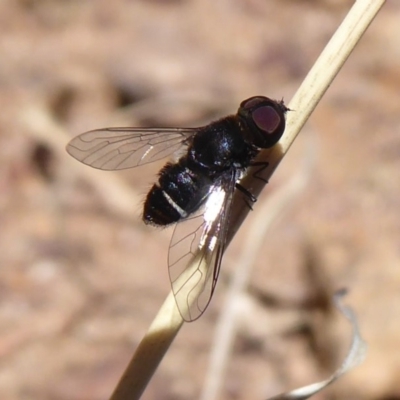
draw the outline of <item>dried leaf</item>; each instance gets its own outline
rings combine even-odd
[[[335,381],[344,374],[357,366],[365,359],[367,347],[360,334],[357,321],[355,314],[351,308],[346,306],[341,302],[342,297],[348,292],[344,289],[337,292],[334,296],[334,303],[337,308],[351,323],[353,330],[351,346],[345,359],[341,365],[328,379],[309,385],[275,396],[267,400],[304,400],[319,392]]]

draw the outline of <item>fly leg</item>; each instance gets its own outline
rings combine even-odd
[[[253,210],[252,204],[253,205],[257,200],[257,198],[247,189],[238,183],[236,185],[236,189],[237,189],[244,194],[244,198],[243,198],[247,206],[252,210]],[[268,183],[268,180],[267,180],[261,176],[259,174],[263,171],[269,166],[269,162],[263,162],[259,161],[261,162],[254,162],[249,165],[252,167],[258,167],[253,174],[253,177],[261,180],[266,183]]]
[[[243,200],[244,200],[246,204],[250,209],[250,210],[254,210],[253,209],[252,205],[257,201],[257,198],[247,189],[238,183],[236,183],[235,187],[241,192],[244,194]]]
[[[266,183],[269,181],[258,174],[262,172],[269,166],[269,163],[267,162],[263,162],[259,161],[261,162],[254,162],[249,165],[252,167],[261,167],[257,169],[256,170],[253,174],[253,178],[254,177],[261,180]]]

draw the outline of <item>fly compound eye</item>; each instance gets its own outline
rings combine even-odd
[[[255,96],[243,101],[240,105],[240,108],[247,111],[253,109],[259,105],[260,103],[265,102],[266,98],[262,96]]]
[[[278,129],[281,124],[282,120],[281,116],[275,109],[270,106],[263,106],[255,109],[252,113],[252,118],[256,126],[265,133],[272,134]]]
[[[246,127],[244,134],[247,140],[255,146],[261,148],[267,148],[271,147],[277,143],[283,134],[285,127],[285,115],[288,109],[284,104],[283,101],[279,102],[263,96],[254,96],[242,102],[238,112],[238,116],[241,117],[243,122]]]

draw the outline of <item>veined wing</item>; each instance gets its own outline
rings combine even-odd
[[[195,320],[201,316],[207,307],[213,295],[219,274],[221,262],[225,247],[233,194],[235,189],[235,184],[237,180],[237,173],[233,170],[232,173],[223,177],[214,185],[210,189],[209,195],[203,207],[195,213],[176,225],[170,244],[168,265],[171,284],[177,306],[183,319],[188,322]]]
[[[196,128],[104,128],[106,129],[93,130],[82,134],[76,137],[69,142],[66,148],[67,152],[73,157],[84,164],[103,170],[120,170],[134,167],[155,161],[171,155],[183,145],[187,144],[188,140],[197,130]]]

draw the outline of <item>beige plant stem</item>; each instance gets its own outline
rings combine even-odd
[[[174,296],[171,292],[160,309],[144,338],[143,338],[119,383],[116,388],[110,400],[116,400],[139,399],[158,365],[162,359],[183,323],[183,321],[175,304]]]
[[[276,155],[276,163],[270,167],[272,171],[278,164],[291,145],[297,133],[302,127],[344,62],[378,10],[377,2],[373,2],[375,7],[365,7],[371,1],[358,1],[333,37],[315,64],[292,100],[289,107],[295,111],[288,113],[288,125],[285,134],[280,143],[281,147],[276,146],[267,157],[270,163],[272,157]],[[282,207],[288,204],[304,184],[307,175],[305,171],[286,188],[283,188],[282,194],[277,193],[279,201],[274,202],[275,196],[271,197],[262,207],[265,211],[258,210],[264,217],[262,228],[258,228],[259,221],[255,221],[252,229],[260,233],[246,243],[244,252],[235,271],[227,297],[227,302],[217,326],[210,363],[202,393],[201,399],[211,400],[217,398],[221,385],[236,331],[234,299],[239,297],[246,287],[252,259],[258,253],[264,236],[275,215],[282,211]],[[252,193],[256,192],[254,185],[258,182],[254,182],[251,175],[248,175],[249,182],[245,183],[245,187],[252,185]],[[271,214],[271,210],[276,212]]]
[[[259,159],[267,158],[270,165],[267,172],[270,176],[285,154],[321,98],[358,42],[365,31],[385,2],[384,0],[357,0],[346,17],[314,65],[291,101],[289,106],[293,111],[288,113],[286,132],[279,143],[270,151],[261,153]],[[174,298],[170,293],[138,348],[110,400],[132,400],[139,399],[160,362],[173,340],[182,325],[182,321],[176,309]],[[244,219],[248,211],[247,207],[237,207],[234,211],[232,218],[232,227],[228,241],[232,238]],[[250,188],[257,197],[263,187],[260,182],[249,174],[242,181],[243,186]]]

